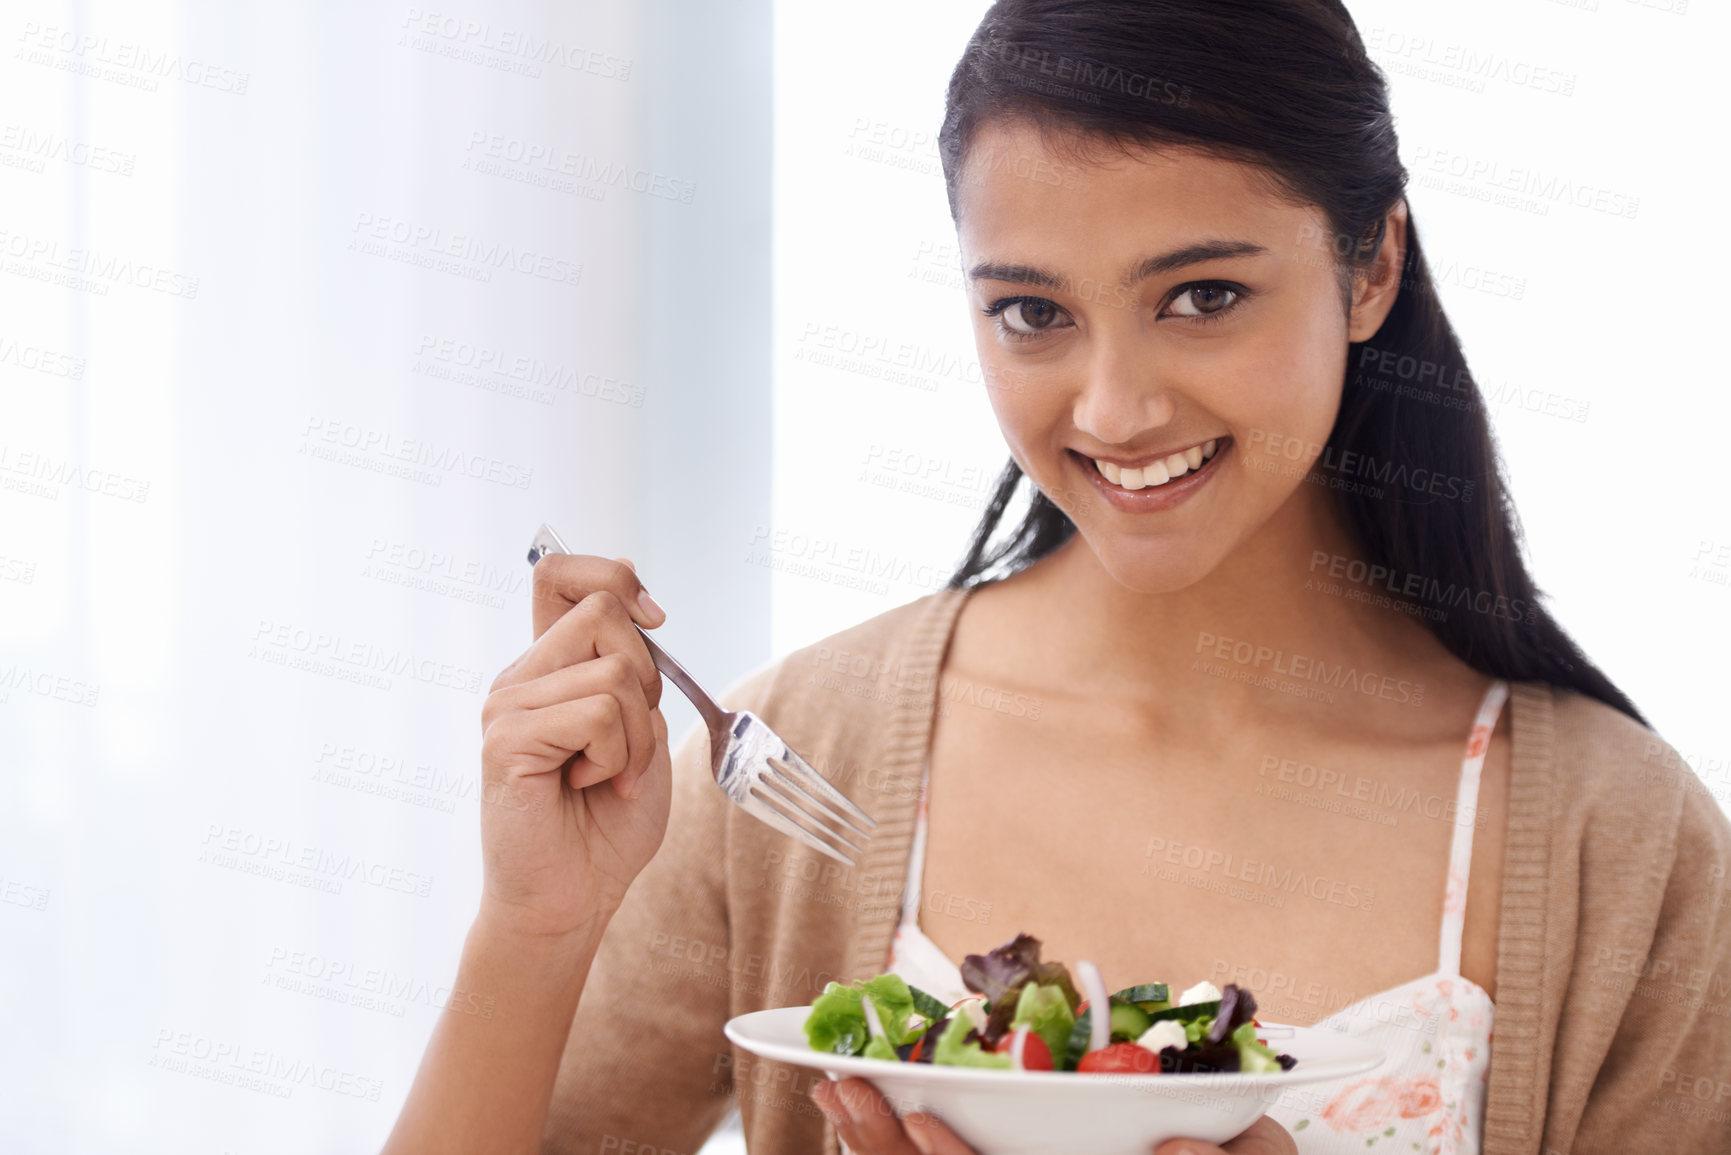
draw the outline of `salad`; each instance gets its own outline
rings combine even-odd
[[[971,996],[949,1006],[890,972],[849,984],[830,982],[813,1004],[803,1028],[814,1051],[892,1061],[981,1068],[1108,1073],[1276,1072],[1293,1068],[1297,1060],[1274,1051],[1258,1038],[1253,995],[1231,983],[1220,991],[1205,981],[1173,997],[1166,983],[1139,984],[1108,995],[1098,969],[1086,959],[1077,963],[1080,991],[1063,963],[1040,960],[1041,941],[1022,933],[985,955],[967,955],[960,970]]]

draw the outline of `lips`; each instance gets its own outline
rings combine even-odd
[[[1225,436],[1200,443],[1156,457],[1151,455],[1117,461],[1089,457],[1076,450],[1065,451],[1090,484],[1101,494],[1108,506],[1126,513],[1148,514],[1177,509],[1199,491],[1209,486],[1221,469],[1219,462],[1230,454],[1235,445],[1233,437]],[[1125,480],[1142,483],[1135,490],[1124,484]],[[1174,476],[1172,468],[1181,463],[1184,471]],[[1195,469],[1189,465],[1193,457],[1201,462]]]
[[[1126,466],[1105,459],[1091,458],[1097,472],[1115,487],[1128,491],[1136,491],[1163,486],[1190,473],[1199,472],[1205,464],[1216,456],[1220,443],[1218,439],[1210,439],[1145,463],[1138,467]]]

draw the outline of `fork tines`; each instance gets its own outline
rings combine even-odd
[[[820,776],[811,766],[784,745],[779,756],[769,755],[752,778],[751,788],[742,804],[752,815],[851,867],[877,823]]]

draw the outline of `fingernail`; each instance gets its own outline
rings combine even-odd
[[[645,786],[644,775],[640,774],[630,787],[628,793],[628,799],[635,800],[641,796]]]
[[[917,1123],[909,1119],[904,1126],[904,1132],[915,1147],[923,1155],[930,1155],[934,1150],[931,1137],[927,1133],[927,1129],[924,1125],[923,1115]]]
[[[646,590],[640,590],[637,598],[638,604],[646,616],[657,626],[667,618],[665,612]]]

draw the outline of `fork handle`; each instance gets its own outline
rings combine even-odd
[[[655,667],[678,688],[697,710],[712,734],[727,728],[726,714],[685,669],[652,639],[648,633],[633,623],[648,649]],[[531,544],[527,557],[532,566],[546,553],[570,554],[570,550],[549,524],[542,523]]]
[[[711,697],[701,688],[693,677],[645,631],[640,627],[635,627],[642,638],[657,669],[682,692],[703,718],[707,729],[711,732],[726,728],[725,713]]]

